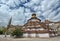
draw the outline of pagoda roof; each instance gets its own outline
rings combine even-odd
[[[41,21],[39,18],[36,17],[32,18],[32,17],[27,21],[34,19]]]

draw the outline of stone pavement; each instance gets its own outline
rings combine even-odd
[[[60,41],[60,37],[48,38],[1,38],[0,36],[0,41]]]

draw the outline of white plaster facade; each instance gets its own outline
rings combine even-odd
[[[30,37],[28,36],[33,37],[50,37],[49,34],[50,33],[41,33],[43,34],[39,33],[39,34],[34,33],[28,34],[29,33],[25,33],[24,32],[23,37]]]
[[[40,33],[36,35],[39,37],[49,37],[49,33],[44,33],[40,34]]]

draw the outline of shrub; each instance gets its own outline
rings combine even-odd
[[[16,29],[10,34],[13,36],[18,37],[22,37],[23,34],[21,30],[20,29]]]
[[[0,30],[0,35],[3,34],[3,30]]]

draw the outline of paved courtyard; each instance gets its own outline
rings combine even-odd
[[[48,38],[1,38],[0,36],[0,41],[60,41],[60,37]]]

